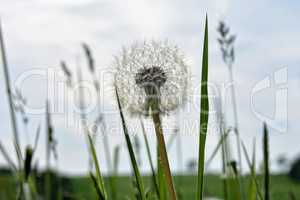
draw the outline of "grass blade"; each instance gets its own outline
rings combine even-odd
[[[266,123],[264,123],[263,128],[263,146],[264,164],[264,182],[265,196],[265,200],[270,200],[270,180],[269,163],[269,142],[268,131]]]
[[[40,133],[41,127],[39,123],[37,130],[36,131],[35,141],[33,149],[34,153],[37,149],[38,144]]]
[[[4,76],[6,84],[6,88],[8,99],[10,115],[12,125],[13,133],[13,142],[16,149],[16,153],[18,160],[19,167],[21,170],[22,162],[22,154],[20,146],[19,136],[17,126],[17,122],[13,104],[13,100],[10,82],[10,78],[9,74],[7,61],[6,56],[4,41],[2,31],[1,20],[0,22],[0,45],[1,51],[2,63],[4,71]]]
[[[204,169],[205,151],[206,133],[207,133],[209,105],[208,96],[208,90],[207,86],[208,76],[208,20],[206,15],[205,27],[204,44],[203,48],[202,69],[201,90],[201,100],[200,121],[200,130],[199,143],[198,174],[197,195],[197,200],[201,200],[203,199],[204,179]]]
[[[228,132],[226,133],[223,135],[222,135],[220,140],[219,141],[212,154],[209,158],[207,162],[206,163],[206,168],[208,168],[208,167],[212,161],[215,157],[219,150],[222,146],[228,135]]]
[[[131,162],[134,172],[140,197],[142,200],[146,200],[144,187],[140,173],[138,167],[136,159],[134,153],[131,141],[129,136],[127,127],[126,125],[124,116],[122,110],[118,94],[117,89],[115,91],[116,93],[117,101],[120,114],[121,122],[122,120],[123,131],[124,133],[127,146],[131,161]]]
[[[101,196],[99,194],[99,199],[107,199],[105,190],[104,183],[101,173],[99,164],[95,149],[92,138],[91,138],[90,134],[87,134],[88,142],[90,150],[90,152],[92,155],[93,160],[94,162],[96,174],[96,183],[97,183],[95,187],[97,186],[97,194],[99,189],[99,192],[100,190]],[[93,176],[91,176],[92,178],[93,180]],[[92,172],[89,173],[92,174]]]
[[[255,154],[253,153],[252,163],[251,164],[250,158],[248,154],[245,146],[243,142],[242,143],[242,148],[248,165],[250,169],[251,180],[250,184],[251,184],[250,188],[251,188],[249,192],[248,193],[248,199],[251,200],[253,199],[256,200],[256,194],[257,194],[260,200],[263,200],[263,196],[260,190],[259,184],[256,176],[255,165]],[[254,153],[255,151],[255,146],[254,144],[253,151]]]
[[[104,198],[103,192],[101,192],[101,190],[98,184],[98,180],[96,178],[93,174],[94,173],[90,172],[90,176],[93,182],[95,190],[96,190],[97,194],[99,200],[105,200],[105,196]]]
[[[157,181],[155,172],[154,165],[152,159],[150,148],[148,140],[146,133],[145,127],[143,122],[141,118],[139,118],[142,129],[144,140],[146,147],[147,155],[151,169],[152,177],[152,181],[155,188],[155,190],[157,194],[158,198],[160,196],[159,194],[159,190]]]

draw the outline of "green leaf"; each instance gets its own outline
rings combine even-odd
[[[139,193],[140,197],[142,200],[146,200],[144,187],[140,173],[138,167],[136,159],[134,153],[131,141],[129,136],[127,127],[126,125],[124,116],[122,110],[118,94],[117,89],[115,89],[117,100],[119,110],[123,128],[123,130],[127,146],[131,162],[134,172],[136,180]]]
[[[208,123],[209,111],[208,90],[207,86],[208,76],[208,20],[206,16],[205,27],[204,44],[203,48],[202,69],[201,89],[200,120],[200,126],[199,147],[198,168],[198,174],[197,195],[197,200],[202,200],[203,198],[204,180],[204,170],[205,152],[205,148],[206,138]]]

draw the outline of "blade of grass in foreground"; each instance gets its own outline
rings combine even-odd
[[[92,172],[90,172],[91,176],[91,177],[93,180],[99,199],[107,199],[106,196],[106,194],[104,186],[104,182],[101,174],[99,165],[98,160],[92,138],[91,138],[90,134],[87,134],[88,140],[90,151],[91,154],[94,162],[96,173],[96,180],[94,180],[93,175],[92,177]],[[100,195],[99,196],[99,191],[102,194]],[[97,184],[95,184],[95,181],[96,181]]]
[[[205,27],[204,44],[203,48],[202,69],[201,89],[200,122],[200,126],[199,147],[198,168],[198,174],[197,195],[197,200],[202,200],[203,198],[204,169],[205,153],[205,147],[206,137],[208,122],[209,109],[208,92],[207,84],[208,78],[208,20],[206,15]]]
[[[250,159],[245,146],[243,142],[242,143],[242,148],[248,165],[250,169],[251,180],[250,181],[250,188],[248,194],[248,199],[251,200],[256,200],[256,195],[258,195],[259,199],[262,200],[263,200],[263,198],[256,175],[255,164],[255,153],[253,153],[252,163],[251,164]],[[253,152],[255,152],[255,144],[253,147]]]
[[[144,125],[144,124],[141,118],[139,118],[142,129],[144,140],[146,147],[147,155],[151,169],[152,175],[153,186],[154,185],[157,196],[159,197],[159,190],[157,182],[156,177],[153,161],[152,160],[150,148]]]
[[[105,200],[105,198],[102,191],[101,190],[99,186],[98,180],[96,178],[93,174],[94,173],[90,172],[90,176],[93,182],[95,190],[96,190],[98,198],[98,200]]]
[[[140,173],[138,167],[136,159],[134,153],[131,141],[129,136],[127,127],[125,121],[118,95],[117,89],[115,89],[117,100],[119,110],[123,128],[123,131],[125,136],[126,142],[130,157],[136,180],[138,189],[139,191],[140,197],[142,200],[146,200],[144,187]]]
[[[263,128],[263,145],[264,163],[264,180],[265,196],[264,200],[269,200],[270,198],[270,194],[269,185],[270,181],[269,166],[269,144],[268,131],[266,123],[264,123]]]

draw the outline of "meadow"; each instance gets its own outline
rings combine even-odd
[[[187,65],[181,53],[177,47],[166,42],[154,41],[138,43],[123,51],[121,55],[115,59],[114,65],[116,69],[114,84],[115,99],[122,124],[122,135],[125,139],[131,166],[132,177],[117,175],[118,157],[118,149],[114,149],[113,157],[111,153],[110,141],[103,136],[104,152],[111,176],[103,177],[101,169],[103,163],[99,163],[94,141],[95,135],[88,129],[87,118],[84,108],[85,97],[83,92],[79,91],[81,113],[82,131],[85,136],[89,152],[89,175],[81,177],[62,177],[50,165],[51,156],[57,159],[56,144],[60,142],[55,140],[55,126],[52,122],[49,102],[45,101],[46,109],[45,115],[46,123],[46,169],[42,175],[33,163],[40,133],[40,126],[35,132],[35,145],[28,144],[24,150],[20,145],[19,133],[16,115],[25,116],[21,105],[17,109],[14,102],[16,97],[22,102],[22,96],[17,94],[15,98],[10,82],[9,71],[2,32],[0,36],[3,68],[5,76],[12,128],[13,141],[17,163],[14,163],[4,146],[0,142],[0,150],[13,174],[0,176],[1,199],[23,199],[27,200],[42,199],[97,199],[101,200],[114,199],[135,199],[142,200],[151,199],[170,200],[183,199],[193,199],[202,200],[208,197],[219,198],[225,200],[271,200],[295,199],[300,196],[300,185],[292,182],[284,175],[271,175],[270,169],[269,134],[268,124],[262,122],[262,134],[263,148],[258,152],[263,152],[263,165],[258,174],[255,142],[250,154],[239,137],[242,132],[238,125],[238,111],[234,84],[231,88],[232,108],[235,127],[228,127],[220,120],[220,138],[210,159],[214,159],[215,154],[220,152],[222,156],[222,171],[221,175],[205,174],[205,168],[208,157],[205,152],[206,138],[208,131],[208,123],[211,106],[208,93],[209,69],[208,19],[206,18],[204,29],[203,47],[202,52],[201,80],[197,80],[201,87],[201,97],[199,115],[200,123],[198,132],[193,134],[199,135],[199,148],[196,175],[192,176],[177,176],[172,174],[172,170],[169,164],[169,159],[176,159],[168,156],[162,123],[162,117],[177,109],[184,100],[188,81]],[[147,150],[147,158],[151,166],[151,175],[143,176],[140,171],[137,159],[136,148],[132,141],[131,134],[127,127],[128,117],[127,112],[140,118],[141,125],[143,128],[143,118],[151,119],[156,133],[157,149],[150,149],[147,137],[147,130],[143,129],[144,146]],[[224,22],[220,22],[218,29],[220,50],[224,63],[228,69],[230,82],[234,82],[233,70],[235,58],[234,42],[237,36],[231,34],[229,28]],[[91,73],[96,93],[95,99],[100,102],[100,88],[99,81],[95,76],[95,62],[91,48],[83,42],[82,47],[84,51],[88,67]],[[78,68],[76,80],[65,62],[60,62],[71,89],[73,81],[81,81],[81,72]],[[106,132],[104,121],[105,114],[100,109],[95,121],[101,127],[102,132]],[[241,165],[242,158],[246,159],[248,175],[244,175]],[[227,139],[229,134],[234,134],[237,146],[232,146]],[[237,152],[237,158],[233,158],[229,150],[229,146]],[[29,123],[24,116],[23,123]],[[151,154],[156,150],[156,156]]]
[[[72,195],[71,199],[78,200],[97,199],[97,195],[93,187],[93,184],[89,177],[81,176],[63,176],[68,182],[68,187],[64,188],[64,192]],[[295,196],[300,196],[300,184],[291,180],[287,175],[281,174],[276,175],[271,175],[271,188],[272,186],[271,194],[271,198],[275,200],[291,200],[291,192],[293,192]],[[177,177],[175,174],[174,179],[176,185],[180,183],[181,199],[185,199],[190,200],[194,199],[195,194],[194,193],[193,187],[196,183],[196,176],[193,175]],[[205,176],[205,181],[207,185],[212,185],[215,187],[205,187],[205,195],[216,197],[222,199],[223,194],[222,187],[222,182],[219,174],[209,174]],[[120,175],[117,182],[117,199],[124,199],[128,194],[128,198],[132,198],[134,197],[129,195],[132,194],[134,189],[131,183],[132,183],[133,178],[128,176]],[[14,187],[14,183],[10,175],[0,175],[0,194],[10,193],[10,196],[13,196]],[[151,186],[151,176],[143,176],[143,180],[147,186]],[[105,177],[105,181],[107,182],[109,178]],[[247,177],[247,181],[249,181],[249,177]],[[132,191],[129,194],[128,191]]]

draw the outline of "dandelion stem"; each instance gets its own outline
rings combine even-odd
[[[172,200],[176,200],[176,193],[174,187],[171,173],[168,159],[167,154],[163,133],[161,121],[159,114],[160,113],[154,112],[152,114],[152,118],[155,126],[155,130],[157,138],[158,143],[159,157],[159,161],[161,164],[161,165],[163,168],[166,179],[169,192]],[[157,109],[152,109],[155,110]]]

